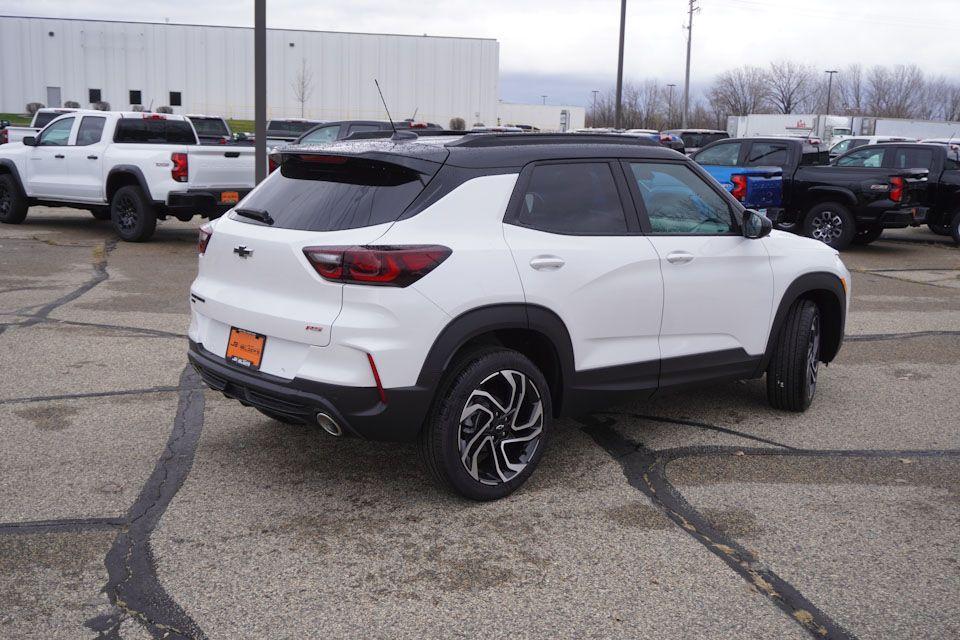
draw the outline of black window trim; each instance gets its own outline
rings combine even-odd
[[[621,170],[617,170],[616,166],[619,162],[619,158],[581,158],[555,159],[530,162],[521,169],[502,223],[559,236],[612,237],[641,236],[645,234],[640,226],[633,200],[630,196],[629,185]],[[566,232],[543,229],[520,221],[521,208],[524,202],[524,195],[532,177],[533,171],[540,166],[567,164],[606,164],[614,179],[627,228],[624,232],[613,233],[607,232]]]
[[[742,206],[705,171],[696,163],[683,160],[669,159],[637,158],[635,159],[621,159],[621,166],[625,176],[633,175],[629,164],[673,164],[687,167],[697,176],[727,204],[730,216],[732,230],[727,233],[670,233],[653,231],[636,180],[628,180],[631,195],[635,201],[635,207],[645,234],[654,237],[663,236],[686,237],[731,237],[742,236],[741,220],[743,211]]]

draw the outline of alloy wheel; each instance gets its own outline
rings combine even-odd
[[[493,485],[509,482],[526,468],[541,442],[543,430],[543,408],[539,390],[527,375],[515,370],[501,370],[487,377],[470,394],[461,413],[458,434],[459,451],[461,462],[469,475],[482,484]]]
[[[810,333],[808,341],[807,356],[807,389],[808,397],[812,398],[816,389],[820,350],[819,314],[814,314],[810,327]]]
[[[828,244],[839,239],[843,231],[843,222],[840,216],[834,212],[827,210],[818,213],[811,221],[811,236],[816,239]]]
[[[136,204],[132,196],[126,194],[122,194],[118,196],[114,205],[117,216],[117,223],[119,228],[124,231],[129,231],[134,229],[137,223],[138,215]]]
[[[13,195],[5,183],[0,182],[0,215],[4,215],[10,212],[12,208]]]

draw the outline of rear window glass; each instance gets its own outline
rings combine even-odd
[[[692,148],[700,148],[719,140],[727,139],[730,136],[726,133],[708,133],[682,132],[681,137],[685,147]]]
[[[295,156],[283,162],[281,167],[240,203],[236,209],[253,209],[267,212],[274,222],[271,227],[311,231],[331,231],[372,226],[396,220],[422,191],[426,180],[417,171],[391,164],[351,158],[345,162],[305,161]],[[231,216],[239,221],[257,224],[261,223],[235,213]]]
[[[117,123],[114,139],[115,143],[166,144],[196,144],[196,139],[191,124],[183,120],[120,118]]]
[[[229,134],[225,123],[221,119],[215,118],[190,118],[191,121],[198,135],[205,136],[228,136]]]
[[[802,151],[800,164],[804,166],[819,166],[829,164],[830,159],[830,155],[828,150],[813,146],[804,145]]]
[[[294,121],[272,120],[268,122],[267,132],[271,133],[286,134],[294,134],[298,135],[306,132],[318,124],[318,122],[306,121]]]

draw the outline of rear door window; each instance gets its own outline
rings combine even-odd
[[[783,143],[765,142],[753,142],[747,156],[746,166],[773,166],[782,167],[787,164],[788,154],[788,149],[787,145]]]
[[[79,127],[75,144],[78,146],[85,146],[95,144],[100,142],[105,123],[105,117],[93,116],[84,116]]]
[[[721,143],[697,153],[695,157],[696,162],[703,165],[724,166],[737,166],[741,147],[741,143],[737,142],[729,142],[727,143]]]
[[[191,124],[184,120],[177,120],[146,118],[120,118],[117,122],[114,138],[114,143],[163,144],[175,144],[190,145],[198,143]]]
[[[553,233],[577,235],[614,235],[627,233],[627,225],[619,193],[610,165],[606,162],[549,164],[534,166],[524,192],[517,220],[521,225]]]
[[[877,147],[872,148],[865,148],[851,152],[839,158],[836,163],[837,166],[878,168],[883,166],[883,159],[886,149]]]
[[[411,169],[392,164],[356,158],[347,159],[336,156],[315,156],[303,155],[286,158],[279,169],[237,205],[231,217],[241,222],[262,224],[254,220],[237,214],[237,210],[250,209],[266,212],[273,220],[271,227],[312,231],[332,231],[365,227],[396,221],[420,193],[429,177]]]
[[[932,169],[934,156],[932,149],[923,149],[902,147],[897,149],[894,158],[894,167],[902,169],[911,169],[915,168],[926,169]]]

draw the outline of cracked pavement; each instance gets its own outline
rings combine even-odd
[[[150,244],[115,243],[109,226],[78,210],[34,208],[24,225],[0,227],[0,519],[0,638],[466,638],[480,636],[531,638],[946,638],[960,635],[960,395],[960,250],[924,229],[887,232],[879,242],[843,254],[853,274],[854,298],[844,347],[836,363],[823,370],[815,404],[802,416],[769,409],[762,379],[673,394],[556,424],[549,451],[526,487],[493,505],[467,503],[431,485],[411,446],[331,439],[318,429],[283,425],[202,388],[185,361],[188,286],[195,271],[196,224],[163,222]]]

